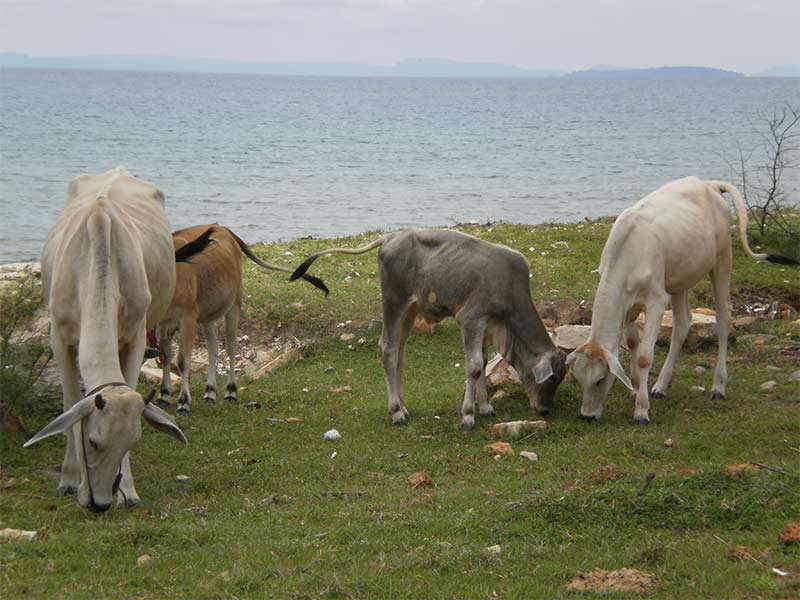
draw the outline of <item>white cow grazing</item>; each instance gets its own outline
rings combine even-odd
[[[568,356],[567,364],[574,364],[573,372],[583,391],[581,414],[586,419],[601,418],[603,402],[616,377],[636,393],[634,421],[640,424],[649,424],[648,374],[652,365],[654,347],[664,311],[671,301],[673,312],[673,326],[669,354],[652,391],[654,398],[665,397],[677,358],[690,326],[688,291],[708,274],[712,280],[717,311],[718,356],[711,399],[724,399],[728,379],[726,367],[729,326],[729,295],[732,259],[730,232],[730,207],[721,194],[729,193],[737,211],[741,243],[746,254],[754,259],[789,264],[795,262],[780,256],[753,253],[746,240],[747,214],[743,199],[732,185],[718,181],[702,181],[694,176],[667,183],[622,213],[615,222],[603,251],[599,270],[601,278],[594,301],[590,339]],[[626,376],[618,357],[623,331],[631,354],[631,378]],[[641,340],[634,320],[643,310],[647,315]]]
[[[81,175],[69,184],[66,206],[46,240],[41,260],[43,293],[51,313],[51,345],[61,374],[64,412],[24,445],[28,446],[55,433],[66,433],[67,443],[57,494],[63,495],[77,492],[79,503],[100,512],[109,508],[116,493],[118,502],[130,506],[140,502],[130,470],[129,451],[141,436],[141,417],[153,427],[186,443],[186,438],[170,416],[135,391],[146,343],[146,328],[156,324],[169,306],[175,285],[175,253],[165,212],[163,194],[152,184],[136,179],[120,167],[100,175]],[[88,393],[82,400],[79,375]]]

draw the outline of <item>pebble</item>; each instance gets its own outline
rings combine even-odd
[[[151,559],[150,555],[144,554],[137,558],[136,564],[140,567],[146,565]]]
[[[664,447],[668,448],[672,448],[673,446],[673,442],[672,438],[667,438],[663,443]]]
[[[345,341],[350,341],[354,339],[355,339],[355,334],[351,333],[344,333],[340,335],[340,340]]]
[[[340,433],[336,429],[332,429],[327,431],[326,431],[323,436],[325,440],[332,441],[339,439],[342,437]]]
[[[758,387],[763,390],[770,390],[777,386],[777,382],[775,381],[768,381],[764,383],[763,383]]]
[[[767,365],[766,368],[768,370],[774,371],[778,371],[782,370],[778,367],[774,365]]]
[[[185,475],[180,474],[175,477],[176,481],[177,481],[182,483],[187,481],[191,478],[190,477]]]
[[[698,365],[694,368],[694,372],[698,374],[701,374],[705,372],[706,370],[706,368]]]
[[[794,372],[789,376],[789,380],[797,382],[800,382],[800,370]]]
[[[690,388],[694,391],[701,392],[705,392],[705,387],[695,385]]]
[[[530,451],[520,451],[519,456],[528,460],[532,462],[537,462],[539,459],[538,455],[534,452]]]
[[[487,547],[483,549],[484,554],[498,556],[501,554],[501,547],[498,543],[498,545],[495,545]]]

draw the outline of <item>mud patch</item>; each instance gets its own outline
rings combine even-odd
[[[658,583],[655,575],[627,568],[615,571],[609,571],[597,569],[589,573],[578,573],[566,586],[568,590],[581,591],[592,591],[603,592],[607,591],[624,592],[645,593],[655,588]]]

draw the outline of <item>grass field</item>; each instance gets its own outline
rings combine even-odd
[[[572,379],[562,384],[546,431],[512,444],[515,451],[535,450],[540,460],[532,463],[514,455],[495,459],[487,450],[492,422],[533,418],[522,387],[508,387],[509,396],[495,402],[496,419],[478,418],[475,430],[464,433],[459,427],[464,378],[460,333],[453,321],[443,322],[434,334],[414,334],[406,350],[405,398],[412,417],[409,427],[394,428],[389,419],[378,347],[380,302],[375,254],[322,259],[312,268],[333,290],[327,299],[310,286],[247,265],[244,330],[253,338],[294,335],[306,342],[303,358],[256,382],[240,382],[242,402],[258,400],[263,408],[195,402],[191,417],[180,422],[191,443],[186,447],[148,429],[132,454],[142,507],[96,515],[54,495],[64,442],[56,437],[23,451],[24,435],[3,435],[0,445],[0,526],[47,531],[46,539],[24,542],[0,541],[0,597],[129,598],[547,598],[593,596],[565,589],[575,573],[629,567],[656,575],[657,585],[647,598],[797,598],[800,593],[800,546],[780,546],[776,539],[787,522],[800,520],[800,385],[788,378],[798,368],[800,330],[788,320],[764,322],[755,330],[773,337],[732,344],[727,400],[709,401],[716,349],[687,349],[679,361],[669,398],[652,403],[650,427],[632,425],[632,406],[622,385],[613,387],[602,421],[591,425],[577,419],[581,391]],[[464,231],[520,249],[530,260],[534,301],[591,299],[598,279],[595,270],[611,221],[582,224],[465,226]],[[800,306],[799,271],[744,259],[736,244],[734,307],[763,295]],[[290,266],[329,244],[356,246],[375,236],[368,234],[339,240],[305,240],[257,247],[259,256]],[[755,468],[732,474],[726,466],[752,461],[770,465],[794,475]],[[29,414],[23,421],[32,434],[56,412]],[[407,478],[423,469],[436,486],[414,489]],[[692,306],[713,306],[705,282],[691,297]],[[336,427],[343,437],[334,443],[323,440],[324,431]],[[193,379],[193,396],[202,398],[203,377]],[[340,341],[342,332],[353,332],[363,343]],[[758,387],[768,379],[778,382],[769,392]],[[647,473],[656,476],[640,495]],[[659,347],[656,364],[659,368],[666,350]],[[773,566],[791,574],[777,578]],[[302,421],[268,421],[288,416]],[[499,544],[499,554],[483,550]]]

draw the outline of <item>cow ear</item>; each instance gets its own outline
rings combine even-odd
[[[612,374],[614,374],[630,391],[636,391],[625,372],[617,357],[607,352],[606,353],[606,361]]]
[[[143,416],[146,422],[152,427],[158,431],[164,433],[173,437],[184,444],[188,444],[187,438],[170,415],[160,408],[151,402],[145,405]]]
[[[553,372],[549,355],[544,355],[536,364],[533,368],[533,373],[537,384],[541,384],[552,376]]]
[[[33,437],[23,444],[23,448],[26,448],[41,440],[56,434],[62,433],[70,427],[91,413],[95,408],[95,398],[89,397],[81,400],[75,404],[68,410],[54,419]]]

